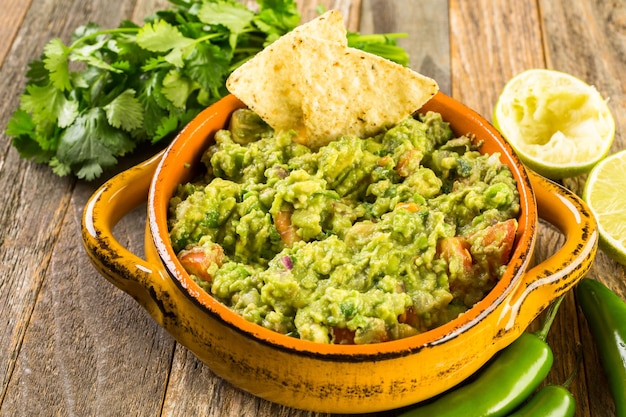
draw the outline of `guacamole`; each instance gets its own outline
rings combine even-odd
[[[234,113],[229,128],[216,132],[214,145],[205,150],[202,160],[207,172],[196,181],[180,185],[170,204],[169,222],[171,242],[182,265],[199,285],[221,302],[250,321],[280,333],[320,343],[362,344],[388,341],[418,334],[450,321],[482,299],[503,274],[514,242],[520,201],[513,175],[496,154],[482,154],[470,135],[457,137],[437,112],[412,116],[381,134],[371,138],[343,137],[315,151],[293,141],[293,131],[275,132],[250,111],[242,108]]]

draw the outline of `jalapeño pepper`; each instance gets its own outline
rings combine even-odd
[[[547,385],[543,387],[537,392],[524,404],[508,417],[573,417],[576,410],[576,401],[569,389],[576,376],[579,367],[582,360],[582,352],[580,344],[579,346],[576,367],[563,385]]]
[[[505,416],[514,410],[525,401],[545,379],[551,368],[553,360],[553,354],[545,339],[563,297],[562,295],[552,305],[544,325],[537,333],[524,333],[510,345],[497,354],[495,358],[483,368],[474,380],[439,396],[434,401],[425,403],[400,415],[399,417],[456,417],[460,416],[471,417],[490,417]]]
[[[573,417],[575,413],[575,399],[569,390],[563,386],[557,385],[547,385],[542,388],[522,407],[508,417]]]
[[[626,303],[615,293],[598,281],[588,278],[583,278],[576,287],[576,293],[579,304],[587,320],[588,325],[598,350],[600,360],[608,381],[611,394],[614,400],[617,417],[626,417]]]

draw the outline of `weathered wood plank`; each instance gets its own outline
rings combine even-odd
[[[141,393],[152,386],[162,398],[174,344],[161,328],[155,325],[131,298],[110,286],[89,264],[80,244],[80,213],[87,197],[95,190],[96,184],[79,184],[72,201],[74,179],[56,177],[49,168],[20,159],[5,135],[1,132],[3,151],[0,157],[0,185],[4,191],[0,217],[3,226],[0,230],[0,263],[2,270],[0,349],[2,392],[2,415],[18,416],[45,415],[120,415],[129,410],[120,399],[126,398],[151,415],[161,406]],[[61,37],[66,43],[75,28],[91,20],[104,27],[115,27],[133,11],[134,3],[121,1],[112,9],[108,1],[81,2],[35,1],[18,33],[0,71],[1,123],[3,127],[17,105],[23,87],[27,63],[39,56],[44,45],[53,37]],[[131,221],[134,234],[122,227],[121,236],[143,236],[143,227]],[[159,373],[163,376],[144,381],[144,376]],[[117,384],[123,377],[128,385]],[[154,360],[160,354],[166,361]],[[121,320],[129,312],[135,314]]]
[[[2,278],[0,298],[0,360],[2,364],[0,371],[0,380],[2,384],[2,394],[0,398],[4,396],[25,333],[29,323],[50,258],[51,250],[59,233],[59,225],[65,213],[65,208],[68,203],[70,182],[63,180],[57,182],[57,186],[47,189],[36,184],[45,184],[51,181],[50,174],[46,171],[16,161],[12,155],[3,165],[0,175],[0,185],[4,190],[5,202],[0,207],[0,220],[4,226],[0,232],[0,274]],[[40,198],[44,192],[51,200]],[[30,190],[32,194],[25,191]]]
[[[452,88],[452,96],[484,116],[489,120],[498,95],[507,80],[517,73],[528,68],[544,66],[542,51],[542,41],[539,23],[539,14],[535,1],[499,1],[481,0],[469,2],[461,0],[450,0],[450,13]]]
[[[425,0],[411,3],[410,7],[407,7],[407,2],[402,0],[363,0],[361,19],[361,33],[406,33],[407,37],[399,39],[398,44],[407,50],[411,59],[410,67],[416,71],[433,78],[438,82],[440,90],[449,95],[451,94],[450,41],[449,35],[448,0]]]
[[[87,17],[96,18],[88,13],[105,8],[95,1],[95,8],[89,8],[82,2],[66,3],[62,9],[55,1],[34,1],[21,23],[20,13],[10,2],[7,16],[17,19],[12,24],[21,24],[15,36],[7,35],[8,52],[0,70],[0,124],[3,128],[0,134],[2,149],[0,156],[0,186],[3,192],[0,208],[0,221],[3,226],[0,231],[0,263],[2,270],[2,291],[0,295],[0,316],[2,324],[0,331],[0,358],[2,365],[0,376],[3,397],[20,347],[50,261],[52,249],[58,238],[61,222],[66,211],[71,193],[72,180],[55,177],[48,169],[20,159],[3,132],[9,117],[18,104],[18,99],[22,91],[28,62],[39,56],[43,47],[52,37],[59,36],[69,37],[69,28],[83,24]],[[111,13],[109,18],[115,19],[115,14]],[[22,3],[22,7],[27,7],[29,3]]]
[[[56,246],[48,272],[27,330],[1,411],[1,415],[14,416],[60,415],[65,416],[118,416],[122,415],[153,416],[160,412],[161,402],[155,399],[163,398],[175,342],[171,337],[151,319],[145,311],[127,295],[109,283],[96,272],[85,255],[80,242],[81,207],[93,191],[93,186],[80,183],[61,231],[63,238]],[[119,240],[136,251],[141,249],[144,227],[140,222],[145,206],[133,213],[115,229]]]
[[[616,122],[616,137],[611,151],[617,151],[626,148],[626,136],[623,131],[626,126],[626,86],[623,81],[626,70],[626,2],[584,1],[551,1],[540,1],[547,67],[568,72],[595,86],[602,95],[609,99],[608,103]],[[585,372],[578,377],[575,394],[584,411],[590,416],[607,417],[615,415],[613,402],[609,395],[607,382],[602,372],[598,372],[601,368],[594,343],[582,314],[579,318],[580,339],[583,347],[584,357],[583,362]],[[617,264],[600,252],[588,276],[602,281],[626,299],[626,268]],[[582,192],[586,176],[581,176],[563,181],[565,185],[578,193]],[[552,342],[556,349],[564,351],[569,340],[565,337],[556,337]]]
[[[228,416],[326,416],[282,407],[246,394],[217,377],[182,346],[178,345],[127,295],[110,285],[91,267],[80,246],[80,211],[96,185],[55,177],[48,169],[20,159],[4,134],[0,132],[0,186],[4,190],[0,207],[0,346],[1,416],[53,415]],[[407,6],[402,0],[321,0],[323,7],[342,10],[349,28],[363,33],[405,31],[410,36],[400,42],[411,54],[413,68],[438,80],[441,88],[488,117],[501,88],[512,75],[526,68],[546,66],[568,71],[592,83],[608,96],[619,127],[614,149],[624,149],[624,87],[622,77],[625,67],[626,6],[623,2],[581,1],[505,1],[424,0]],[[0,37],[0,124],[3,128],[18,102],[28,61],[38,56],[44,44],[57,35],[66,40],[74,28],[90,20],[111,28],[129,16],[138,23],[154,10],[170,6],[167,0],[125,0],[112,7],[104,0],[90,2],[47,0],[32,0],[33,6],[9,0],[3,2],[2,30],[8,30],[9,37]],[[570,293],[563,304],[548,340],[555,352],[555,364],[548,380],[560,384],[573,369],[577,342],[583,345],[584,362],[572,389],[578,401],[578,416],[614,416],[593,343]],[[119,240],[140,254],[145,216],[141,208],[127,216],[115,230]],[[624,268],[600,254],[591,272],[623,294],[626,279]],[[551,225],[542,224],[536,254],[538,262],[551,255],[563,238]],[[304,22],[318,15],[317,0],[299,1]],[[585,177],[565,181],[569,187],[579,191]],[[129,158],[119,170],[134,163]]]
[[[516,73],[532,67],[548,67],[572,73],[597,86],[599,90],[611,98],[611,104],[619,130],[613,150],[624,149],[624,144],[619,132],[624,123],[624,93],[619,69],[624,67],[624,19],[624,6],[604,2],[562,1],[541,1],[538,8],[536,2],[467,2],[451,0],[451,9],[453,95],[460,100],[489,118],[503,84]],[[606,382],[601,376],[593,343],[582,318],[576,319],[578,313],[573,294],[569,294],[551,330],[549,342],[557,354],[552,371],[547,380],[552,383],[562,383],[576,367],[577,344],[581,344],[585,355],[584,365],[571,388],[579,404],[577,416],[614,416],[607,392]],[[613,288],[623,292],[624,269],[608,259],[600,252],[590,274],[604,276]],[[551,256],[562,243],[561,233],[544,223],[541,228],[535,254],[538,262]],[[585,176],[563,181],[568,188],[581,192]],[[464,41],[461,48],[456,39],[476,39],[475,43]]]
[[[4,0],[2,4],[2,13],[0,13],[0,63],[3,62],[12,44],[14,38],[30,6],[31,2],[22,0]]]

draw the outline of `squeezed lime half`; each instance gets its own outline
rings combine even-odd
[[[615,135],[615,123],[606,101],[594,87],[571,75],[560,71],[541,69],[530,69],[516,75],[505,85],[494,108],[493,123],[524,163],[539,174],[552,179],[558,179],[576,176],[589,172],[594,166],[608,154]]]

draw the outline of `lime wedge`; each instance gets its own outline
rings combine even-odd
[[[493,121],[496,127],[526,165],[538,173],[552,179],[566,178],[586,173],[609,152],[615,133],[615,123],[605,100],[594,87],[571,75],[558,71],[542,69],[532,69],[520,73],[507,82],[494,108]]]
[[[599,244],[600,248],[613,259],[626,266],[626,192],[626,174],[626,149],[606,157],[593,168],[587,178],[583,192],[583,198],[596,218],[600,237]]]

